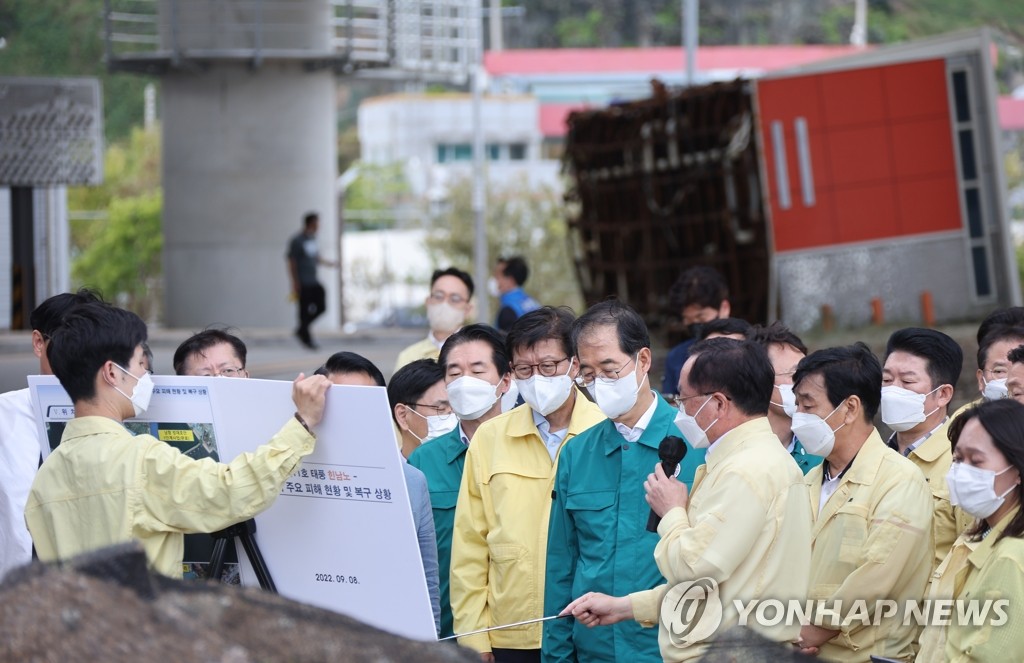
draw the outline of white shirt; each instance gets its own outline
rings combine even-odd
[[[531,410],[534,422],[537,427],[541,437],[544,441],[546,447],[553,462],[566,436],[568,431],[567,427],[559,431],[551,431],[549,422],[545,417],[535,410]]]
[[[837,490],[847,470],[852,466],[852,462],[834,477],[830,478],[830,466],[827,460],[823,464],[823,476],[822,485],[820,493],[818,513],[820,514],[823,508],[829,499]]]
[[[648,408],[632,428],[617,422],[613,422],[616,429],[623,437],[628,442],[636,442],[642,435],[647,426],[649,425],[657,406],[657,399],[662,397],[652,390],[654,398]]]
[[[25,522],[24,512],[30,490],[39,464],[40,450],[39,431],[28,388],[0,394],[0,578],[13,568],[31,562],[32,541]]]

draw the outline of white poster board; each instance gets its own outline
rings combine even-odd
[[[317,446],[288,480],[274,505],[256,517],[255,537],[279,592],[284,596],[355,617],[378,628],[418,640],[436,640],[434,621],[401,463],[384,387],[331,386],[323,420],[316,428]],[[155,390],[145,417],[125,422],[128,429],[174,437],[174,425],[187,424],[196,442],[205,442],[225,462],[268,441],[294,413],[290,382],[265,380],[154,376]],[[75,415],[66,394],[53,376],[29,376],[29,383],[40,426],[40,443],[45,457],[58,440],[65,422]],[[244,584],[258,584],[239,542],[237,546]],[[213,435],[206,436],[207,424]]]

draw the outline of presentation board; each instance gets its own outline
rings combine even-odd
[[[420,640],[436,640],[436,633],[410,505],[384,387],[331,386],[323,420],[315,429],[318,445],[289,478],[275,504],[255,518],[257,529],[255,537],[279,592],[290,598],[346,614],[389,632]],[[269,440],[294,414],[290,381],[164,376],[154,376],[155,389],[148,412],[142,418],[125,421],[125,427],[135,433],[147,432],[178,447],[183,453],[212,455],[225,463]],[[40,442],[44,458],[56,446],[66,422],[75,416],[72,404],[53,376],[29,376],[29,384],[39,423]],[[258,585],[240,542],[237,546],[243,585]]]

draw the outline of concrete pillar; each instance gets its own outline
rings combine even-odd
[[[320,250],[323,258],[337,259],[336,163],[335,80],[329,71],[307,72],[300,63],[266,62],[256,71],[243,64],[218,64],[201,73],[172,73],[162,77],[165,309],[167,326],[197,329],[215,322],[250,327],[296,327],[295,306],[288,301],[289,285],[285,257],[287,239],[300,230],[302,217],[307,210],[320,213]],[[327,289],[328,311],[317,324],[321,327],[338,327],[339,304],[335,269],[321,268],[321,280]]]
[[[301,229],[302,216],[309,211],[319,212],[321,257],[337,260],[336,159],[335,81],[330,70],[311,70],[305,65],[332,53],[330,10],[328,0],[299,0],[282,5],[225,0],[221,2],[159,0],[161,49],[172,52],[172,63],[182,63],[162,76],[161,106],[163,141],[165,321],[168,326],[197,329],[213,323],[252,327],[296,327],[295,305],[287,300],[290,288],[285,257],[287,240]],[[339,309],[336,270],[321,268],[321,280],[327,289],[328,312],[316,323],[321,327],[338,327]]]

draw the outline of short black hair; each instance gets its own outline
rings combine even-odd
[[[1024,363],[1024,344],[1018,346],[1012,350],[1008,354],[1008,360],[1012,363]]]
[[[444,370],[438,362],[429,358],[414,361],[402,367],[392,375],[391,379],[387,386],[387,393],[393,419],[397,422],[395,418],[395,407],[399,404],[413,405],[419,401],[425,392],[438,382],[444,380]]]
[[[754,325],[747,333],[747,339],[764,346],[766,350],[772,345],[789,345],[802,354],[808,354],[808,348],[799,337],[780,321],[775,321],[768,325]],[[710,324],[705,322],[705,327]]]
[[[775,373],[764,347],[751,341],[726,338],[714,338],[696,342],[690,351],[694,359],[687,377],[687,382],[698,394],[722,393],[729,397],[741,412],[748,415],[767,415],[775,380]]]
[[[882,368],[878,359],[862,341],[849,346],[828,348],[816,351],[805,357],[799,362],[794,377],[794,389],[805,378],[811,375],[820,374],[824,381],[829,402],[834,407],[838,407],[841,402],[852,395],[857,395],[862,402],[866,421],[871,422],[878,411],[881,397]]]
[[[61,293],[48,298],[40,304],[31,312],[29,320],[31,329],[39,332],[44,338],[48,339],[54,330],[59,327],[65,315],[77,305],[89,303],[103,303],[102,299],[97,292],[86,288],[82,288],[73,293]]]
[[[498,257],[497,264],[501,266],[501,271],[505,276],[510,277],[521,287],[526,281],[529,274],[529,269],[525,259],[521,256]]]
[[[994,446],[1019,473],[1024,477],[1024,405],[1012,399],[1000,399],[991,401],[984,401],[967,409],[951,421],[947,434],[954,451],[965,426],[972,419],[977,418],[979,423],[990,437]],[[1019,537],[1024,536],[1024,510],[1019,510],[1013,519],[1008,523],[996,542],[1007,536]],[[967,532],[969,537],[977,541],[992,523],[979,518]],[[1018,503],[1024,502],[1024,485],[1019,481],[1011,490],[1016,494]]]
[[[978,345],[981,345],[982,341],[995,326],[1024,326],[1024,307],[1020,306],[1014,306],[994,310],[987,315],[980,324],[977,331],[976,338]]]
[[[506,351],[509,358],[513,358],[518,350],[531,348],[540,342],[549,339],[559,341],[567,357],[572,357],[572,326],[576,316],[571,308],[544,306],[520,316],[510,328],[506,337]]]
[[[630,356],[634,355],[642,349],[650,347],[650,337],[648,329],[642,317],[631,307],[616,299],[609,299],[593,305],[574,322],[572,328],[572,349],[574,355],[578,356],[579,339],[596,327],[611,326],[615,327],[620,351]]]
[[[934,329],[915,327],[911,327],[898,330],[889,337],[886,350],[887,357],[898,350],[921,358],[926,361],[927,371],[933,388],[946,384],[956,387],[963,365],[963,350],[951,337]]]
[[[73,402],[88,401],[96,396],[95,382],[97,374],[107,361],[113,361],[126,370],[137,348],[148,340],[146,324],[135,313],[100,302],[90,302],[77,306],[66,314],[60,326],[52,331],[47,349],[47,358],[54,373]]]
[[[510,371],[509,360],[505,345],[504,335],[498,330],[488,325],[481,323],[476,323],[464,327],[450,336],[443,344],[439,354],[438,363],[445,373],[447,369],[447,358],[452,349],[464,343],[475,341],[481,341],[491,346],[492,350],[492,358],[499,376],[504,376]]]
[[[987,361],[989,352],[992,346],[1000,342],[1008,340],[1019,340],[1024,342],[1024,325],[997,324],[989,326],[986,334],[980,341],[977,354],[978,369],[983,370]]]
[[[430,281],[431,289],[438,279],[444,276],[453,276],[461,280],[467,287],[470,299],[473,295],[474,291],[474,285],[472,277],[466,272],[454,267],[447,267],[449,268],[435,270],[432,274]]]
[[[312,224],[318,223],[319,219],[318,213],[314,212],[307,212],[303,218],[303,227],[307,230]]]
[[[751,326],[747,321],[739,318],[725,317],[727,318],[718,318],[701,324],[699,339],[707,339],[710,334],[718,334],[723,335],[734,334],[738,334],[746,336]]]
[[[347,351],[340,351],[330,356],[324,364],[313,373],[327,377],[338,374],[362,373],[368,375],[377,385],[382,387],[386,386],[385,378],[380,370],[373,362],[361,355]]]
[[[197,354],[202,355],[210,348],[223,343],[230,345],[241,363],[241,368],[245,369],[247,357],[247,347],[241,339],[224,328],[211,327],[193,335],[180,344],[173,355],[173,367],[176,375],[184,375],[185,365],[190,357]]]
[[[669,304],[673,310],[678,311],[692,305],[703,307],[719,308],[722,301],[729,299],[728,287],[725,280],[719,272],[710,266],[698,265],[685,270],[671,287],[669,291]]]

